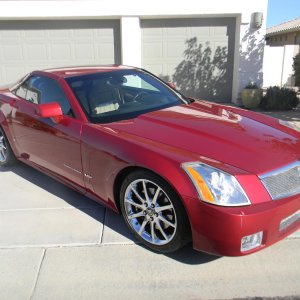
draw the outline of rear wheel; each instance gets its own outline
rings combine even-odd
[[[189,223],[186,214],[185,210],[176,192],[162,179],[158,176],[147,171],[140,170],[128,175],[122,184],[120,196],[121,201],[120,203],[123,216],[127,224],[138,240],[153,250],[165,253],[176,251],[185,245],[190,239]]]
[[[16,162],[16,159],[12,150],[10,146],[6,136],[2,128],[0,126],[0,166],[7,166],[11,165]]]

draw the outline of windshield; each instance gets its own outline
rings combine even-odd
[[[167,85],[148,73],[142,71],[132,70],[116,70],[118,71],[103,72],[67,78],[66,80],[85,112],[90,122],[97,123],[106,123],[133,118],[144,113],[157,110],[184,103],[181,95],[167,86]]]

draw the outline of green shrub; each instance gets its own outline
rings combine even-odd
[[[285,88],[281,88],[277,86],[273,86],[268,88],[265,95],[262,99],[261,103],[261,107],[266,110],[289,110],[294,108],[298,106],[299,102],[296,92],[293,90]]]
[[[252,81],[250,81],[245,87],[245,89],[258,89],[258,87],[256,83]]]
[[[300,53],[298,53],[293,59],[293,66],[294,74],[293,74],[295,78],[295,85],[299,87],[300,87]]]

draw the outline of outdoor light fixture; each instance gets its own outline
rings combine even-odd
[[[251,27],[254,28],[258,29],[259,28],[262,26],[263,18],[263,13],[261,12],[254,12],[253,14],[252,12],[251,19]]]

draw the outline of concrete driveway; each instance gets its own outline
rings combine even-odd
[[[300,131],[300,107],[299,105],[296,109],[289,111],[271,111],[267,112],[263,111],[259,111],[259,112],[269,116],[273,117],[286,121],[290,122],[296,129]]]
[[[223,257],[219,258],[196,252],[189,245],[182,250],[172,255],[156,254],[137,244],[123,223],[121,216],[117,215],[37,171],[20,163],[11,169],[0,169],[0,300],[25,299],[183,299],[225,299],[255,297],[284,297],[296,299],[300,296],[300,231],[271,247],[253,255],[236,258]]]

